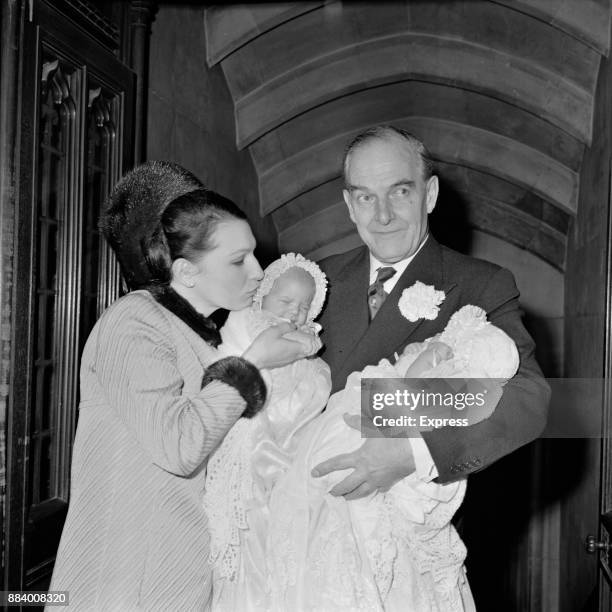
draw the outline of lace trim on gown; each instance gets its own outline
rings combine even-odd
[[[204,507],[208,517],[211,537],[211,547],[209,562],[215,565],[217,571],[223,579],[235,580],[240,561],[240,531],[248,529],[247,514],[247,505],[252,493],[251,457],[252,441],[257,424],[255,419],[239,419],[226,436],[223,442],[208,462],[206,491],[204,497]]]

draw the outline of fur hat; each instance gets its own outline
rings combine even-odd
[[[100,228],[118,258],[124,278],[130,290],[146,286],[151,280],[144,249],[151,239],[157,228],[163,211],[173,200],[189,192],[203,188],[203,184],[194,175],[177,164],[164,161],[148,161],[132,170],[121,179],[109,196],[107,206],[100,219]]]

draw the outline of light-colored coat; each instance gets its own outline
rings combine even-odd
[[[181,320],[157,303],[147,291],[136,291],[118,300],[106,311],[92,331],[83,354],[81,369],[81,404],[73,454],[70,504],[50,589],[69,591],[70,610],[136,611],[186,611],[207,609],[211,587],[211,569],[208,563],[209,535],[202,503],[206,459],[244,410],[246,404],[235,389],[217,380],[200,389],[204,369],[221,356]]]

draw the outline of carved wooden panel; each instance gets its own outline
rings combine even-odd
[[[5,584],[12,589],[44,589],[49,580],[69,500],[71,455],[79,398],[79,362],[83,344],[100,312],[119,294],[120,280],[118,266],[97,230],[97,220],[109,190],[131,164],[133,157],[134,76],[102,42],[98,29],[92,27],[93,12],[78,25],[68,6],[76,3],[60,2],[57,7],[39,1],[31,3],[32,18],[25,21],[21,41],[23,57],[20,123],[19,230],[16,237],[14,301],[17,315],[13,320],[11,407],[8,423],[8,466],[5,567]]]

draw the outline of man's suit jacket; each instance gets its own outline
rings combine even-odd
[[[369,282],[369,254],[366,246],[327,258],[319,263],[329,278],[328,301],[321,318],[324,347],[322,355],[331,368],[333,392],[343,388],[349,374],[402,351],[407,343],[420,342],[443,330],[452,314],[464,305],[471,304],[485,309],[489,321],[506,332],[516,343],[520,357],[520,367],[515,377],[508,382],[493,415],[481,422],[467,427],[446,427],[422,433],[439,473],[438,482],[451,482],[483,468],[539,436],[545,426],[550,390],[534,357],[534,342],[522,324],[518,300],[519,294],[512,274],[497,265],[460,254],[439,244],[430,236],[403,274],[370,325],[367,302],[367,290]],[[398,301],[404,289],[413,285],[417,280],[444,291],[446,297],[435,320],[407,321],[399,311]]]

